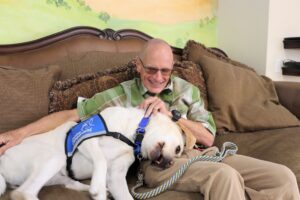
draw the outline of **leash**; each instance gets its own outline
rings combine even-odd
[[[189,160],[183,165],[180,168],[170,179],[166,181],[161,185],[157,187],[150,191],[142,193],[137,193],[135,190],[140,187],[143,186],[143,181],[144,177],[141,169],[139,170],[137,184],[131,189],[131,193],[135,199],[145,199],[153,197],[165,191],[171,187],[186,171],[191,164],[197,161],[204,161],[219,162],[223,160],[227,155],[233,155],[237,153],[238,148],[236,144],[229,142],[225,142],[222,147],[222,151],[215,154],[217,155],[213,156],[210,156],[202,155],[194,157]]]

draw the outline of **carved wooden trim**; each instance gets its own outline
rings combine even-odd
[[[37,49],[51,44],[65,39],[80,35],[89,35],[97,37],[101,39],[112,40],[120,40],[126,38],[138,38],[146,41],[152,39],[152,37],[140,31],[132,29],[124,29],[116,31],[112,29],[107,29],[101,30],[96,28],[85,26],[74,27],[45,37],[39,38],[41,39],[33,40],[28,42],[4,45],[0,45],[0,54],[5,55],[3,54],[8,54],[28,51]],[[180,48],[172,47],[174,53],[181,55],[182,51]]]
[[[104,39],[113,40],[119,40],[125,38],[137,38],[142,39],[146,41],[151,39],[154,38],[140,31],[132,29],[122,29],[117,31],[107,28],[109,29],[104,29],[102,32],[104,33],[100,35],[100,38]]]

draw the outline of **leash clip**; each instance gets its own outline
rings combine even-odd
[[[137,179],[136,184],[143,185],[144,183],[144,176],[143,172],[141,168],[141,167],[140,165],[137,175],[138,181]]]
[[[141,153],[140,153],[136,156],[139,161],[140,164],[143,159],[143,155],[142,157]]]

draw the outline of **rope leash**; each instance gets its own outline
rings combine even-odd
[[[213,156],[202,155],[191,158],[188,162],[181,166],[179,170],[168,180],[166,181],[161,185],[147,192],[142,193],[138,193],[134,191],[141,186],[143,186],[143,174],[140,169],[138,175],[138,179],[137,184],[131,189],[131,193],[135,199],[145,199],[153,197],[165,191],[171,187],[186,171],[189,166],[193,163],[197,161],[204,161],[219,162],[223,160],[227,155],[231,155],[236,154],[238,148],[236,144],[229,142],[225,142],[222,147],[222,151],[215,154],[217,155]]]

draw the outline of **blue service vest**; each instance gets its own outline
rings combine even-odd
[[[71,169],[72,160],[73,156],[77,149],[80,144],[85,140],[93,137],[106,136],[111,136],[122,141],[131,146],[134,148],[136,146],[129,139],[120,133],[116,132],[112,132],[108,131],[106,124],[103,118],[100,114],[96,114],[92,116],[85,120],[80,122],[71,128],[67,134],[65,141],[65,151],[67,158],[67,169],[68,175],[72,178],[76,180],[73,173]]]
[[[69,157],[73,156],[73,155],[80,143],[89,138],[100,136],[107,133],[107,128],[105,123],[103,119],[100,115],[96,114],[87,119],[83,121],[82,121],[70,129],[70,130],[67,135],[65,143],[65,149],[67,157]]]

